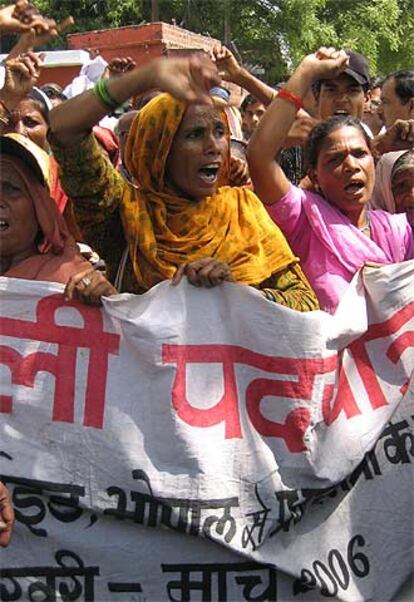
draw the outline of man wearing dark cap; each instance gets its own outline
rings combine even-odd
[[[356,118],[361,119],[363,115],[364,105],[369,99],[370,77],[368,63],[363,55],[352,51],[346,50],[349,57],[349,64],[345,71],[335,78],[328,80],[318,80],[313,86],[313,91],[317,102],[319,119],[324,120],[336,114],[347,114]]]
[[[312,88],[317,104],[317,119],[325,120],[334,115],[346,114],[358,119],[362,119],[365,103],[370,101],[370,77],[368,63],[362,54],[348,50],[345,50],[349,57],[349,64],[345,71],[335,78],[327,80],[319,80],[314,83]],[[287,177],[293,184],[298,185],[305,175],[304,155],[303,148],[309,132],[304,130],[300,146],[290,146],[281,152],[279,162]],[[362,123],[369,136],[373,137],[368,127]],[[296,130],[298,137],[300,133]]]

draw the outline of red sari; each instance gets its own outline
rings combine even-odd
[[[38,253],[23,260],[9,269],[1,276],[55,282],[66,284],[70,277],[93,266],[81,256],[75,241],[70,234],[55,202],[51,199],[48,189],[42,185],[26,164],[15,156],[3,154],[1,158],[1,169],[12,169],[17,172],[24,183],[28,197],[32,200],[35,213],[43,238],[38,247]]]

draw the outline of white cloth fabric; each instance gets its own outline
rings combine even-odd
[[[382,209],[394,214],[396,209],[391,184],[391,175],[395,163],[400,156],[407,151],[403,150],[383,154],[376,165],[375,184],[371,202],[372,206],[377,209]]]
[[[334,316],[321,312],[301,313],[276,305],[248,286],[228,283],[209,290],[163,282],[142,296],[120,295],[105,300],[103,310],[64,301],[61,285],[0,278],[0,331],[1,335],[0,472],[11,491],[18,515],[13,542],[1,555],[2,597],[39,599],[130,600],[320,600],[392,600],[412,576],[413,531],[410,527],[413,497],[413,401],[414,261],[367,271],[354,279]]]
[[[83,65],[79,74],[63,91],[67,98],[71,98],[78,95],[91,88],[98,82],[108,64],[99,54],[98,56]]]
[[[371,129],[367,124],[362,121],[360,122],[362,127],[365,131],[367,135],[371,140],[372,138],[373,140],[374,136]]]

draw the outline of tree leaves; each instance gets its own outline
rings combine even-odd
[[[196,32],[223,40],[226,9],[232,39],[247,65],[261,65],[265,69],[267,82],[272,83],[285,79],[302,57],[322,45],[349,48],[361,52],[367,56],[373,74],[385,74],[400,68],[412,68],[412,50],[414,42],[414,0],[221,0],[158,0],[161,20],[183,26]],[[151,0],[34,0],[35,5],[47,16],[60,20],[72,13],[77,24],[68,32],[91,30],[137,24],[151,19]],[[53,43],[62,47],[64,40],[60,39]]]

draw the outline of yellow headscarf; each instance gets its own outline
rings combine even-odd
[[[141,183],[138,190],[131,187],[125,189],[121,213],[134,271],[139,284],[144,290],[163,280],[172,278],[180,264],[209,256],[214,257],[228,264],[236,281],[247,284],[259,284],[275,273],[298,261],[280,230],[273,222],[254,193],[247,189],[226,187],[219,188],[215,195],[194,203],[170,193],[164,180],[165,165],[172,143],[183,117],[186,107],[184,103],[167,94],[160,94],[142,109],[134,120],[128,138],[125,155],[125,163],[129,172]]]

